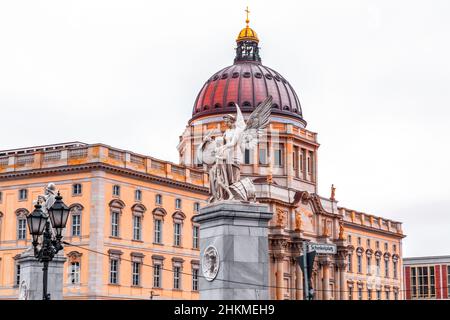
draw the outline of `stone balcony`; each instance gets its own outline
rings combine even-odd
[[[100,144],[63,144],[57,145],[38,147],[34,148],[0,151],[0,174],[59,167],[82,165],[93,163],[103,163],[108,165],[131,170],[138,172],[170,179],[203,187],[208,187],[208,175],[202,170],[190,168],[165,161]]]

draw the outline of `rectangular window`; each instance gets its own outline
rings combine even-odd
[[[313,152],[311,151],[309,151],[308,160],[308,174],[313,174]]]
[[[394,279],[397,279],[397,261],[393,261],[393,275]]]
[[[174,245],[176,246],[180,246],[181,244],[181,224],[179,223],[174,223]]]
[[[367,257],[367,274],[370,275],[371,273],[371,257]]]
[[[348,272],[353,272],[352,269],[352,256],[350,253],[347,257],[349,258],[347,258],[348,260]]]
[[[358,237],[357,240],[358,246],[361,246],[361,237]]]
[[[132,265],[132,285],[135,286],[139,286],[140,284],[140,265],[142,265],[138,262],[133,262]]]
[[[299,177],[299,169],[298,171],[299,165],[299,148],[298,146],[294,146],[293,157],[293,165],[294,175],[297,177]]]
[[[267,145],[260,145],[259,148],[259,164],[262,165],[267,165]]]
[[[370,248],[371,243],[370,240],[371,239],[367,239],[366,241],[368,249],[369,248]]]
[[[377,300],[381,300],[381,290],[377,290],[376,292],[377,298]]]
[[[73,184],[72,189],[72,194],[75,195],[81,195],[82,193],[82,185],[80,184]]]
[[[193,247],[194,249],[198,249],[199,247],[199,226],[193,226]]]
[[[348,298],[349,300],[353,300],[353,287],[348,287]]]
[[[447,285],[448,295],[450,298],[450,265],[448,266],[447,267]]]
[[[0,190],[0,204],[2,202],[3,196],[3,194]]]
[[[347,240],[348,244],[351,244],[352,240],[351,234],[350,236],[349,234]]]
[[[175,289],[181,289],[181,275],[180,270],[181,268],[179,266],[175,266],[173,269],[173,274],[174,278],[173,287]]]
[[[161,265],[159,264],[154,264],[153,269],[153,287],[156,288],[160,288],[161,286]]]
[[[379,276],[380,276],[380,268],[381,268],[380,264],[380,260],[378,257],[376,260],[376,275]]]
[[[251,151],[249,149],[245,149],[244,154],[244,164],[251,164]]]
[[[367,292],[368,294],[368,300],[372,300],[372,290],[370,289],[369,288]]]
[[[358,287],[358,300],[362,300],[363,296],[362,292],[362,288],[360,287]]]
[[[140,190],[135,190],[135,201],[141,201],[142,199],[142,191]]]
[[[283,167],[283,146],[281,143],[279,146],[274,149],[274,166],[281,167]]]
[[[160,244],[161,244],[161,239],[162,239],[161,235],[162,231],[162,220],[158,219],[155,219],[154,222],[154,242]]]
[[[25,240],[26,238],[26,219],[20,218],[22,219],[18,219],[18,232],[17,236],[18,240]]]
[[[19,263],[16,263],[16,268],[15,281],[15,285],[20,285],[20,279],[21,267]]]
[[[23,189],[19,190],[19,200],[26,200],[27,198],[27,189]]]
[[[198,213],[200,209],[200,204],[197,202],[195,202],[194,205],[194,213]]]
[[[119,237],[119,213],[113,211],[111,214],[111,236],[115,237]]]
[[[358,273],[362,273],[362,258],[359,254],[357,257],[357,265]]]
[[[390,291],[388,290],[385,291],[386,300],[390,300]]]
[[[133,216],[133,239],[136,240],[141,240],[141,217],[139,216]]]
[[[70,264],[69,283],[72,284],[79,284],[80,282],[80,262],[73,262]]]
[[[394,300],[398,300],[398,292],[396,291],[394,291]]]
[[[113,196],[118,196],[116,197],[120,196],[120,186],[116,185],[114,185],[113,188]]]
[[[436,294],[435,289],[435,275],[433,266],[419,266],[417,267],[411,267],[411,278],[410,280],[412,292],[412,298],[417,299],[424,299],[435,298]]]
[[[379,241],[376,241],[376,249],[379,249]]]
[[[155,196],[155,201],[156,205],[162,205],[162,196],[158,194],[158,195]]]
[[[72,236],[80,236],[81,234],[81,215],[77,214],[73,215],[72,216]]]
[[[385,260],[385,277],[388,278],[389,278],[389,260]]]
[[[110,283],[113,284],[118,284],[118,260],[116,259],[110,259]]]
[[[181,199],[176,199],[175,202],[175,208],[177,209],[181,209]]]
[[[192,290],[194,291],[198,291],[198,273],[199,269],[195,268],[193,268],[192,271]]]

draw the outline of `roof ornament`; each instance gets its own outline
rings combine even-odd
[[[250,22],[249,18],[249,14],[250,12],[248,6],[247,6],[245,11],[246,13],[246,23],[248,28],[249,26],[249,22]]]

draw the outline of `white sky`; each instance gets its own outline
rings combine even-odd
[[[251,25],[259,34],[263,64],[275,69],[288,79],[299,95],[308,129],[319,133],[319,183],[321,195],[328,196],[331,183],[336,185],[339,205],[404,222],[404,252],[406,256],[450,254],[450,178],[448,145],[450,112],[450,49],[449,42],[450,20],[450,1],[373,0],[257,1],[72,1],[0,1],[0,149],[6,149],[78,140],[89,143],[99,142],[177,162],[177,141],[191,115],[193,103],[202,85],[212,74],[233,61],[236,35],[245,24],[244,8],[249,4],[251,12]]]

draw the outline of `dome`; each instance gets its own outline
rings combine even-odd
[[[249,21],[247,16],[246,27],[241,30],[237,38],[236,56],[233,64],[213,74],[205,83],[197,96],[193,109],[191,121],[205,116],[218,115],[237,112],[234,104],[238,104],[244,113],[250,113],[268,96],[273,96],[272,114],[294,118],[306,127],[306,122],[303,118],[301,106],[297,94],[287,80],[276,71],[266,66],[262,65],[258,46],[259,40],[255,31],[248,26]]]
[[[246,40],[259,42],[258,36],[257,36],[256,32],[247,25],[246,27],[241,30],[236,40],[237,42]]]
[[[234,103],[238,104],[243,112],[252,112],[258,105],[261,102],[270,95],[273,97],[272,114],[275,114],[293,117],[307,125],[303,119],[301,106],[297,95],[292,87],[287,80],[276,71],[257,62],[245,61],[237,61],[232,65],[221,70],[210,77],[203,86],[198,95],[194,105],[191,121],[204,116],[224,114],[237,112]]]

